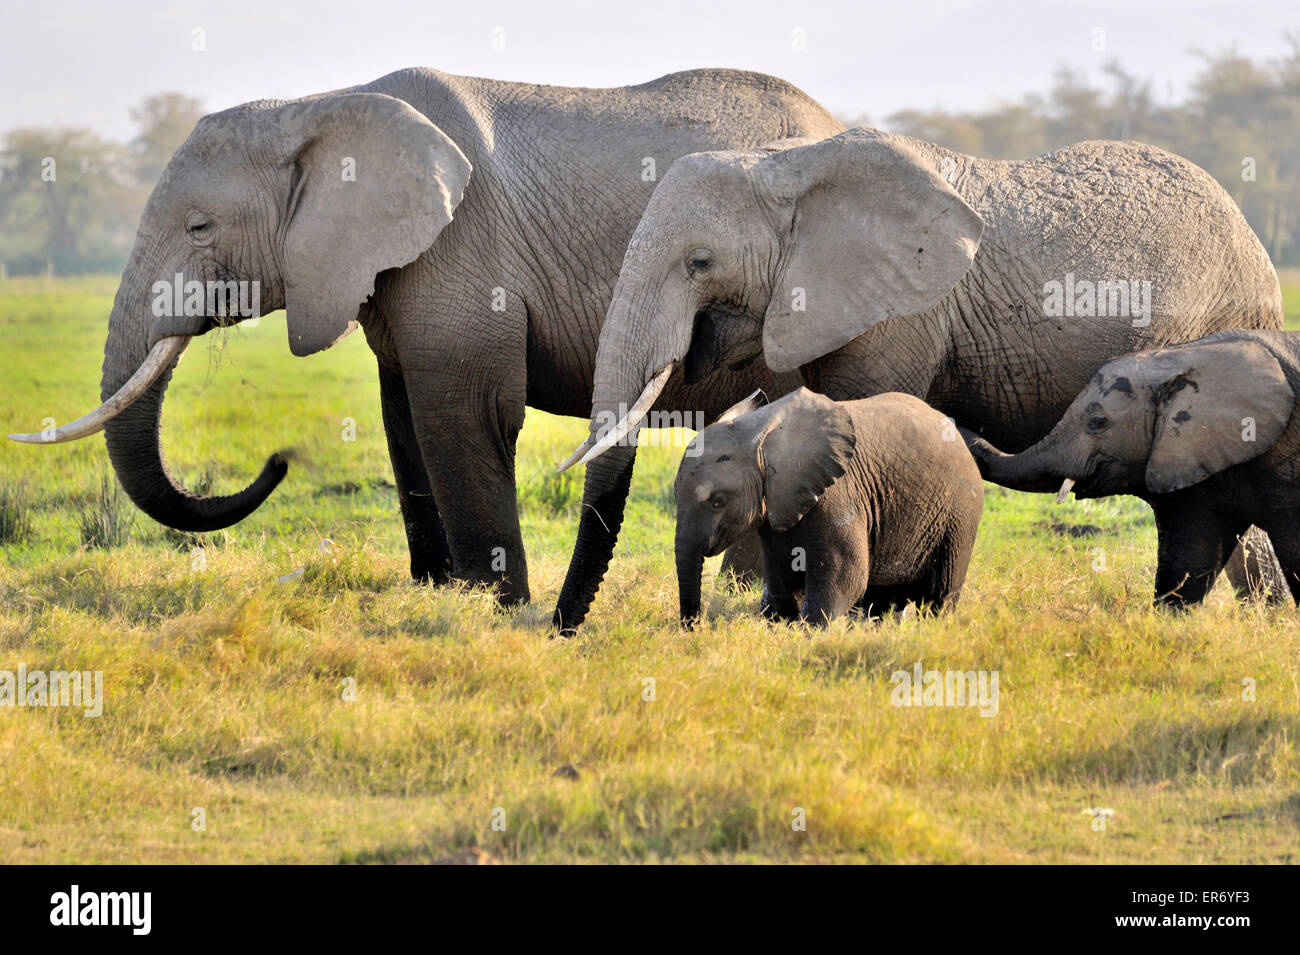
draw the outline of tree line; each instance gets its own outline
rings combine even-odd
[[[1090,84],[1084,72],[1062,66],[1049,90],[978,112],[907,109],[884,116],[883,127],[973,155],[1005,159],[1027,158],[1083,139],[1132,139],[1169,149],[1207,169],[1236,200],[1276,264],[1300,264],[1300,34],[1289,34],[1287,54],[1275,60],[1254,61],[1233,51],[1195,54],[1201,62],[1182,102],[1158,104],[1152,93],[1152,81],[1127,72],[1117,60],[1105,65],[1101,84]],[[123,144],[84,128],[32,127],[11,129],[0,140],[0,276],[41,273],[60,274],[121,270],[129,252],[141,210],[163,167],[202,113],[200,101],[176,92],[151,96],[130,112],[137,135]],[[872,125],[865,116],[843,118],[848,125]]]
[[[203,112],[200,100],[177,93],[165,93],[149,97],[129,112],[137,133],[128,143],[108,139],[87,128],[57,127],[27,127],[8,130],[0,141],[0,275],[118,272],[124,266],[143,206],[172,153],[181,144]]]
[[[1216,53],[1194,52],[1201,64],[1182,103],[1158,104],[1152,95],[1151,82],[1126,71],[1117,60],[1104,66],[1104,84],[1090,85],[1081,71],[1060,67],[1047,94],[1032,94],[983,112],[961,113],[909,109],[886,116],[884,124],[888,129],[981,157],[1019,160],[1086,139],[1136,140],[1181,154],[1211,173],[1233,197],[1277,265],[1300,263],[1300,55],[1300,34],[1287,34],[1288,53],[1276,60],[1254,61],[1233,51]]]

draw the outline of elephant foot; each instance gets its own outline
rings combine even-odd
[[[1225,569],[1225,574],[1240,600],[1259,600],[1269,604],[1283,604],[1291,600],[1291,592],[1270,540],[1265,532],[1256,527],[1251,527],[1240,539]]]

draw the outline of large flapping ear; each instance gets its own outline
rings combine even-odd
[[[765,408],[766,421],[757,446],[768,521],[774,530],[782,532],[794,526],[817,502],[826,489],[844,474],[856,448],[856,435],[850,414],[843,406],[819,394],[801,388]]]
[[[762,184],[776,200],[794,202],[793,230],[766,315],[763,334],[765,362],[775,371],[790,371],[844,345],[887,317],[922,313],[939,302],[970,267],[982,236],[983,220],[942,177],[900,138],[871,130],[853,129],[834,137],[771,155],[755,168]]]
[[[471,165],[456,144],[407,102],[379,93],[351,93],[298,101],[276,108],[281,144],[282,207],[287,217],[283,250],[285,298],[291,352],[306,356],[330,346],[356,327],[359,307],[372,292],[378,272],[406,265],[423,253],[450,222],[470,177]]]
[[[1154,436],[1145,476],[1147,488],[1154,493],[1167,493],[1185,488],[1221,471],[1264,454],[1279,437],[1293,414],[1295,395],[1276,356],[1258,342],[1238,339],[1169,349],[1152,356],[1152,362],[1162,363],[1157,376]]]

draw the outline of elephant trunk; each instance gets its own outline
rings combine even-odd
[[[1073,483],[1060,467],[1058,450],[1059,440],[1054,433],[1018,454],[1007,454],[996,448],[984,439],[962,429],[963,435],[984,479],[1011,489],[1032,492],[1057,491],[1065,480]]]
[[[565,636],[574,633],[584,620],[611,560],[621,526],[635,462],[635,448],[616,447],[587,466],[582,506],[577,537],[564,583],[552,619],[553,628]]]
[[[662,284],[649,280],[630,249],[600,336],[593,379],[592,410],[589,436],[559,468],[561,472],[576,463],[587,464],[611,449],[625,444],[654,406],[690,345],[691,327],[672,314],[662,314]]]
[[[199,497],[179,486],[167,469],[160,444],[160,428],[163,397],[186,338],[182,336],[174,357],[162,351],[165,361],[150,385],[103,422],[109,456],[120,483],[135,504],[157,522],[179,530],[191,532],[213,531],[232,525],[247,516],[263,502],[288,471],[285,455],[273,454],[256,480],[244,490],[229,496]],[[143,256],[137,246],[126,269],[110,318],[101,385],[101,399],[108,406],[136,374],[152,354],[158,357],[160,349],[151,348],[150,335],[153,325],[146,276],[153,274],[142,262]],[[158,344],[174,341],[164,337]]]
[[[691,630],[700,618],[701,608],[701,583],[704,560],[704,549],[694,542],[683,539],[683,535],[679,532],[675,548],[681,625],[684,629]]]
[[[564,634],[574,633],[585,617],[611,561],[621,527],[635,462],[635,443],[630,437],[661,394],[686,347],[653,323],[659,319],[657,305],[643,306],[647,300],[654,304],[657,290],[637,280],[637,267],[625,265],[600,340],[594,379],[591,425],[588,440],[561,466],[561,470],[579,461],[586,462],[583,500],[577,539],[552,622],[555,629]],[[689,328],[685,329],[685,344],[689,344]]]

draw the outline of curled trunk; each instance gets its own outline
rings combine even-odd
[[[213,531],[232,525],[257,509],[288,471],[286,455],[273,454],[255,481],[243,490],[230,496],[198,497],[180,486],[167,469],[160,442],[161,415],[164,395],[175,366],[175,360],[149,388],[131,404],[106,423],[104,428],[110,459],[122,487],[137,506],[157,522],[182,531],[195,532]],[[141,264],[138,249],[128,265],[110,317],[101,385],[101,400],[108,401],[131,377],[149,354],[153,317],[150,307],[148,276],[155,272]]]
[[[587,463],[578,536],[552,621],[553,627],[562,634],[572,634],[583,622],[606,573],[619,535],[635,462],[636,449],[629,440],[620,441]],[[581,452],[593,445],[604,427],[623,418],[639,402],[651,374],[675,356],[660,357],[664,343],[655,340],[629,320],[629,315],[653,315],[653,310],[639,307],[640,296],[634,296],[634,304],[611,312],[600,340],[593,391],[591,433]],[[582,455],[577,453],[568,463],[576,462]]]

